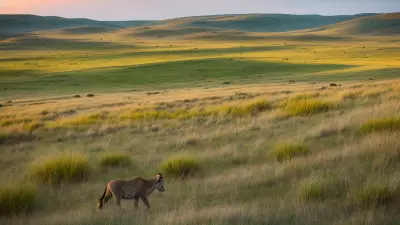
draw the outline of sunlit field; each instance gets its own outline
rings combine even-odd
[[[105,224],[227,224],[322,225],[373,224],[392,225],[400,223],[400,182],[400,37],[395,35],[370,35],[338,32],[349,28],[348,23],[331,29],[271,33],[232,31],[203,28],[177,28],[162,24],[158,26],[129,28],[111,31],[77,28],[42,31],[0,41],[0,179],[5,185],[0,188],[0,224],[64,225]],[[137,212],[133,209],[133,201],[122,201],[122,211],[118,210],[112,198],[100,212],[95,207],[109,179],[128,179],[138,176],[153,179],[158,171],[164,174],[166,192],[154,191],[149,198],[151,209],[148,213],[141,201]]]

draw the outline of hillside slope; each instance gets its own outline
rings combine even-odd
[[[59,29],[77,27],[93,27],[107,29],[118,29],[130,27],[147,26],[157,27],[161,26],[170,29],[176,29],[192,27],[212,29],[229,30],[237,30],[245,32],[281,32],[315,28],[322,26],[338,23],[356,18],[377,14],[338,15],[338,16],[302,15],[276,14],[244,14],[242,15],[220,15],[202,16],[178,18],[159,21],[99,21],[87,19],[70,19],[59,17],[46,17],[31,15],[0,15],[0,35],[13,35],[46,30]]]
[[[246,15],[217,15],[211,16],[191,17],[179,18],[162,21],[162,24],[171,26],[182,27],[197,27],[210,28],[225,29],[238,30],[248,32],[281,32],[313,28],[341,22],[365,16],[375,15],[377,14],[367,14],[347,15],[331,16],[309,15],[270,14],[248,14]]]
[[[0,15],[0,33],[5,34],[19,34],[38,31],[55,29],[77,27],[98,27],[106,29],[118,29],[131,26],[136,26],[144,24],[150,21],[110,21],[106,22],[87,19],[68,19],[60,17],[46,17],[31,15]]]
[[[319,28],[313,29],[313,31],[324,33],[329,33],[337,35],[396,35],[400,34],[400,13],[390,13],[386,14],[383,14],[358,18],[352,20],[346,21],[333,25],[326,26]]]

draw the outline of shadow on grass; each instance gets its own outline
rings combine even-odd
[[[92,50],[117,49],[124,49],[128,46],[109,42],[102,41],[94,42],[96,41],[74,40],[70,39],[50,38],[40,37],[32,35],[25,35],[24,37],[20,37],[12,41],[8,42],[0,43],[0,50],[8,51],[19,50],[47,50],[52,51],[57,49],[60,50]]]
[[[25,79],[8,79],[4,82],[0,80],[0,89],[6,88],[10,90],[17,89],[20,91],[33,89],[45,91],[70,91],[103,89],[110,90],[115,90],[140,86],[145,87],[173,86],[179,83],[185,86],[191,86],[187,83],[192,83],[196,85],[205,84],[212,82],[225,82],[234,83],[241,79],[256,79],[265,78],[269,79],[280,78],[289,76],[293,79],[302,74],[310,74],[316,72],[338,70],[353,67],[348,65],[338,64],[299,64],[287,63],[265,62],[245,60],[235,60],[220,58],[212,59],[189,60],[150,64],[136,66],[118,67],[107,67],[98,69],[84,70],[69,72],[46,74],[46,76],[25,77]]]

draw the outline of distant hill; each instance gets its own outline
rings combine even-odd
[[[310,30],[322,33],[329,33],[339,35],[339,34],[344,35],[400,35],[400,13],[389,13],[387,14],[382,14],[357,18],[352,20],[346,21],[336,24]]]
[[[53,34],[57,34],[55,33],[62,34],[86,34],[99,33],[106,32],[114,30],[115,29],[102,27],[92,26],[78,26],[76,27],[72,27],[56,29],[43,31],[41,32],[50,32]]]
[[[145,24],[152,21],[99,21],[87,19],[68,19],[60,17],[56,17],[52,16],[46,17],[31,15],[0,15],[0,32],[3,36],[7,35],[16,34],[21,34],[29,32],[33,32],[38,31],[55,29],[77,27],[96,27],[106,29],[119,29],[132,26],[137,26]]]
[[[301,15],[279,14],[248,14],[246,15],[217,15],[211,16],[189,17],[166,20],[159,22],[161,24],[177,27],[197,27],[221,29],[238,30],[248,32],[281,32],[299,30],[318,27],[341,22],[365,16],[378,15],[376,14],[368,14],[346,15],[331,16],[311,15]]]
[[[0,15],[0,38],[24,34],[24,33],[48,30],[70,34],[84,34],[104,32],[123,29],[126,34],[146,36],[161,37],[188,35],[196,34],[202,36],[216,36],[217,32],[225,31],[234,32],[284,32],[302,30],[310,30],[313,32],[318,32],[329,31],[330,32],[366,34],[373,33],[394,33],[398,32],[399,15],[395,13],[393,14],[367,14],[345,15],[330,16],[312,15],[266,14],[221,15],[199,16],[178,18],[159,21],[99,21],[87,19],[68,19],[60,17],[46,17],[31,15]],[[134,27],[131,31],[129,27]]]

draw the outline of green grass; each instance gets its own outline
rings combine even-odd
[[[72,182],[79,182],[87,179],[90,175],[92,171],[91,165],[89,164],[88,159],[83,156],[79,155],[59,155],[61,156],[48,157],[41,159],[39,159],[32,164],[28,170],[28,175],[31,179],[41,183],[48,184],[56,184]]]
[[[269,153],[271,157],[275,158],[277,161],[281,162],[287,160],[289,160],[296,157],[301,157],[306,156],[310,154],[310,151],[308,147],[302,144],[290,143],[277,143]]]
[[[200,168],[200,163],[195,159],[190,157],[186,157],[178,156],[177,157],[173,157],[168,159],[164,162],[162,163],[161,168],[165,174],[173,177],[180,178],[186,178],[194,175],[199,172]]]
[[[44,92],[54,92],[54,89],[49,86],[49,84],[56,85],[58,92],[69,93],[93,90],[119,90],[136,88],[141,87],[170,87],[186,85],[193,86],[204,85],[211,84],[207,81],[211,81],[213,85],[228,81],[232,81],[258,79],[264,78],[270,80],[295,73],[299,75],[316,72],[342,69],[350,67],[345,65],[323,64],[304,64],[268,62],[260,62],[241,59],[232,61],[228,59],[219,58],[211,59],[183,60],[160,63],[152,63],[147,65],[111,67],[86,70],[80,70],[68,72],[53,73],[49,76],[40,76],[41,72],[29,71],[24,72],[16,71],[8,71],[0,75],[10,79],[5,79],[0,82],[0,89],[6,90],[6,93],[19,92],[37,91]],[[179,58],[184,58],[184,56],[178,54]]]
[[[107,168],[126,167],[130,165],[131,165],[132,161],[131,157],[127,154],[123,153],[109,153],[102,156],[100,162],[100,166],[103,168]]]
[[[33,187],[28,185],[16,185],[6,184],[0,188],[0,216],[13,216],[17,215],[21,213],[25,213],[29,212],[34,208],[37,189]]]
[[[360,129],[361,132],[364,133],[376,132],[383,131],[399,131],[400,129],[400,118],[398,117],[391,117],[393,118],[388,118],[376,119],[370,120],[363,124],[362,125]]]

